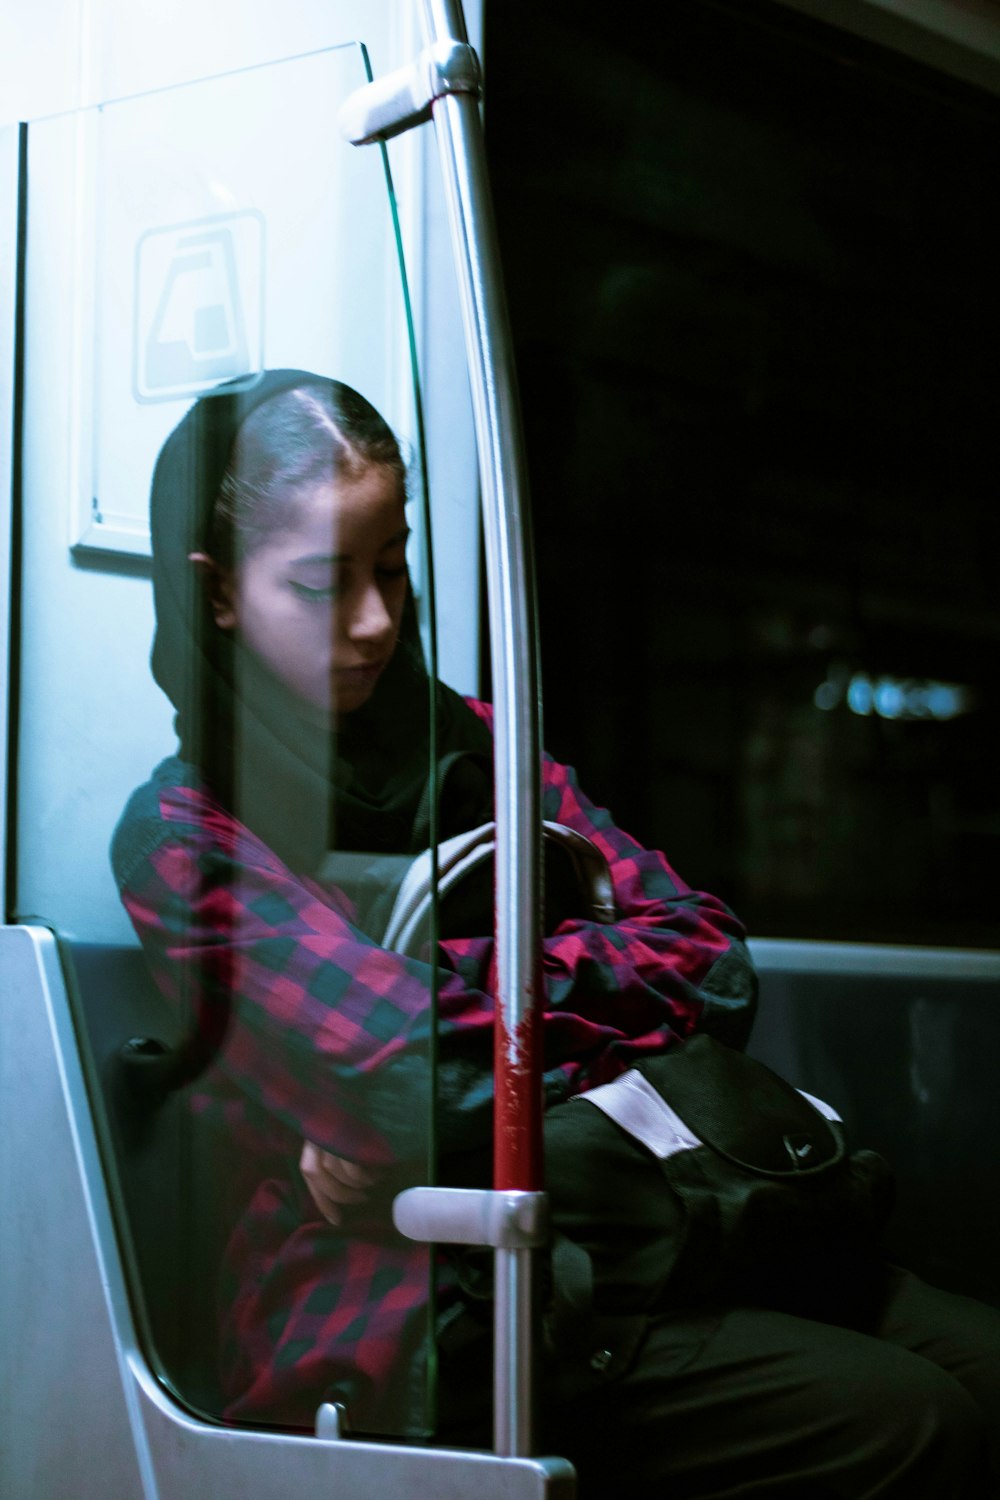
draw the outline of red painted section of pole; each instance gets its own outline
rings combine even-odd
[[[538,1002],[542,994],[540,968],[524,1018],[513,1035],[508,1031],[500,1002],[497,997],[494,1031],[494,1188],[503,1191],[540,1191],[544,1184],[542,1130],[541,1006]]]

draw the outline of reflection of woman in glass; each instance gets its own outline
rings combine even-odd
[[[157,464],[152,496],[156,620],[153,672],[177,708],[180,748],[130,800],[112,854],[123,897],[163,991],[209,1010],[222,993],[233,996],[234,1015],[218,1061],[199,1084],[199,1104],[224,1120],[247,1202],[227,1251],[222,1371],[230,1417],[311,1426],[321,1399],[344,1399],[358,1430],[398,1430],[407,1359],[427,1299],[428,1254],[388,1228],[388,1202],[401,1184],[422,1179],[429,1090],[429,965],[381,948],[366,932],[363,914],[328,872],[330,850],[412,854],[428,844],[429,693],[405,566],[404,463],[383,419],[353,390],[297,371],[270,372],[250,393],[221,392],[199,401],[169,439]],[[570,1417],[583,1441],[588,1400],[623,1439],[630,1419],[659,1466],[700,1478],[690,1493],[714,1494],[709,1472],[737,1462],[748,1495],[786,1493],[765,1485],[792,1466],[802,1479],[821,1473],[849,1486],[828,1493],[884,1493],[843,1475],[960,1473],[976,1451],[975,1407],[957,1384],[926,1361],[867,1337],[852,1364],[832,1329],[818,1328],[821,1348],[750,1316],[743,1330],[706,1310],[652,1331],[622,1384],[613,1417],[604,1373],[580,1385]],[[741,1046],[749,1029],[754,985],[738,922],[718,900],[686,889],[659,854],[643,850],[582,796],[567,768],[544,762],[544,813],[591,837],[610,861],[619,918],[611,925],[567,919],[544,939],[546,1105],[613,1078],[639,1059],[701,1028]],[[467,1180],[489,1139],[491,1118],[491,939],[483,934],[443,940],[436,956],[439,990],[438,1140],[445,1180]],[[439,837],[474,827],[492,817],[490,711],[436,685],[436,754],[442,778]],[[438,1321],[458,1321],[459,1291],[446,1265],[440,1271]],[[841,1413],[840,1431],[823,1430],[831,1400]],[[679,1422],[675,1414],[700,1391],[701,1406]],[[685,1389],[678,1372],[702,1361]],[[717,1490],[733,1494],[734,1473]]]

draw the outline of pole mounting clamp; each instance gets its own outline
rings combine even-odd
[[[434,101],[452,94],[472,94],[478,98],[482,97],[482,75],[477,55],[469,44],[455,40],[438,41],[423,50],[414,61],[354,91],[344,102],[339,111],[339,124],[342,135],[353,145],[364,145],[386,140],[430,119]]]
[[[505,1250],[532,1249],[545,1245],[548,1237],[548,1198],[546,1192],[432,1187],[413,1187],[398,1194],[393,1203],[393,1220],[400,1233],[413,1240],[446,1244],[465,1244]]]

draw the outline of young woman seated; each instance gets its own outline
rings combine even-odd
[[[194,1092],[194,1108],[215,1114],[228,1142],[233,1190],[241,1205],[221,1274],[221,1375],[228,1419],[311,1427],[322,1400],[343,1400],[358,1432],[410,1432],[427,1428],[419,1394],[431,1275],[442,1347],[439,1437],[489,1444],[488,1322],[469,1300],[453,1258],[403,1240],[390,1226],[391,1196],[424,1176],[434,1053],[438,1150],[443,1180],[479,1181],[491,1140],[494,989],[489,921],[413,958],[381,946],[329,856],[363,855],[360,865],[424,849],[431,835],[428,749],[434,715],[440,839],[477,826],[492,817],[491,710],[427,679],[407,570],[406,471],[396,440],[381,416],[353,389],[302,371],[269,371],[250,391],[224,388],[197,401],[167,441],[156,466],[151,501],[156,628],[152,672],[176,708],[179,748],[131,798],[113,840],[113,862],[120,890],[159,986],[185,1012],[232,1011],[219,1055]],[[608,1359],[556,1352],[544,1388],[541,1443],[579,1464],[582,1494],[701,1496],[987,1496],[986,1432],[1000,1427],[1000,1318],[887,1269],[852,1328],[741,1297],[653,1302],[617,1349],[612,1298]],[[568,915],[543,937],[544,1102],[548,1111],[703,1032],[742,1048],[751,1024],[756,987],[739,922],[719,899],[688,889],[660,853],[642,847],[584,796],[571,769],[543,760],[544,815],[590,838],[610,864],[616,920]]]

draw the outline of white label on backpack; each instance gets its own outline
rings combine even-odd
[[[683,1121],[641,1073],[633,1068],[607,1084],[599,1086],[574,1098],[593,1104],[661,1160],[684,1150],[695,1149],[705,1144]]]
[[[682,1151],[700,1148],[705,1143],[680,1117],[645,1077],[633,1068],[611,1082],[574,1097],[578,1100],[593,1104],[662,1161]],[[797,1090],[826,1119],[839,1122],[841,1117],[828,1104],[801,1090]]]

